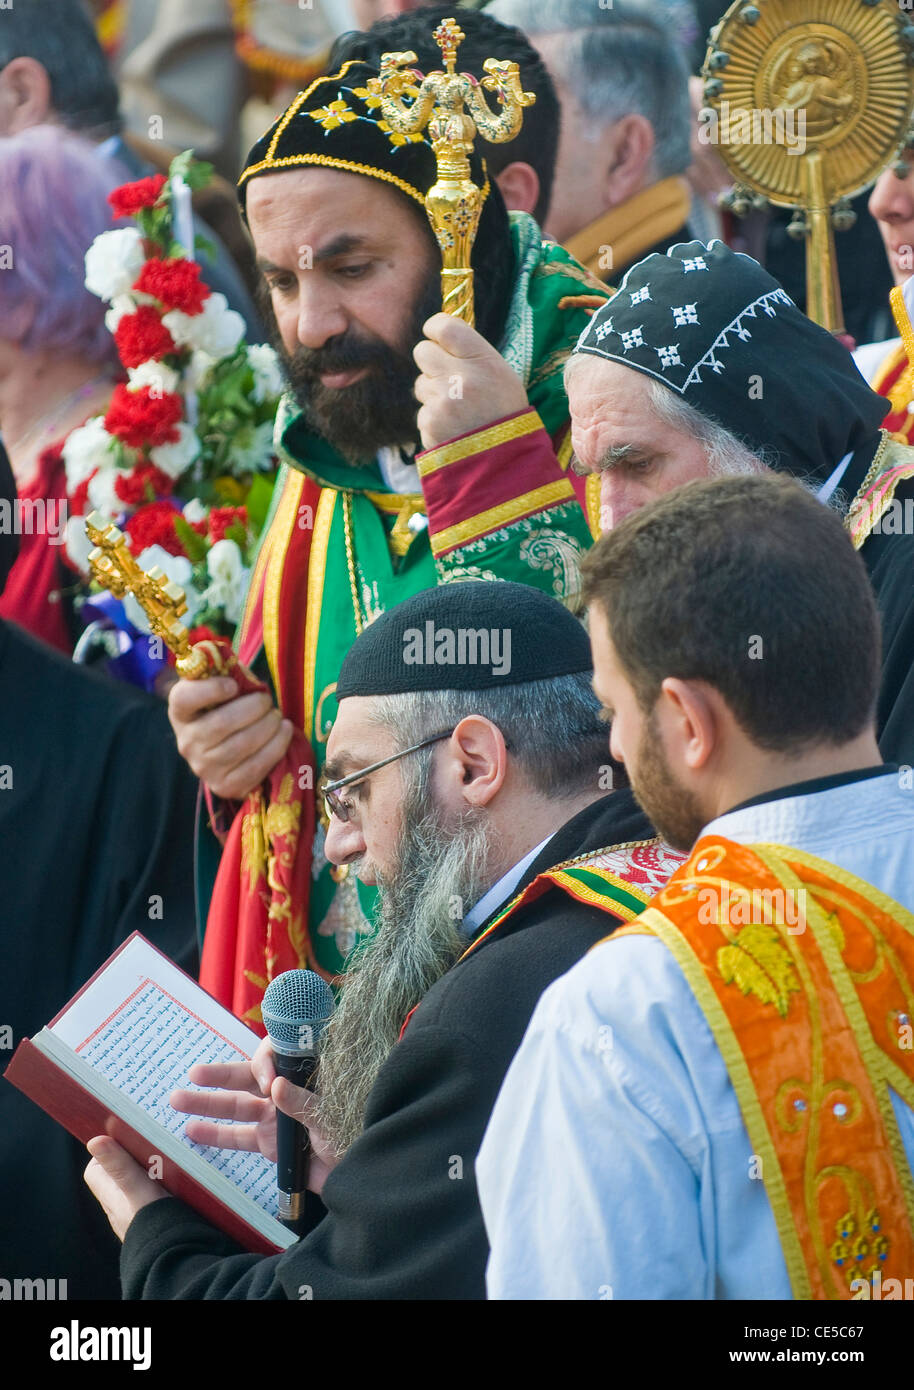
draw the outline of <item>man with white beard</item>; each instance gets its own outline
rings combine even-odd
[[[592,317],[565,368],[576,472],[600,475],[600,529],[607,532],[633,512],[692,479],[771,469],[794,477],[838,511],[875,589],[884,634],[877,730],[882,757],[910,767],[914,757],[914,533],[906,519],[914,489],[914,450],[880,428],[889,404],[866,385],[844,345],[801,312],[778,283],[758,263],[718,242],[693,241],[645,258],[629,271],[618,291]]]
[[[591,689],[591,658],[587,633],[560,603],[529,586],[504,581],[451,584],[423,591],[377,618],[358,639],[342,665],[337,692],[339,710],[327,747],[328,856],[381,889],[381,923],[349,969],[321,1059],[317,1102],[275,1076],[266,1043],[248,1064],[193,1068],[190,1082],[229,1090],[176,1093],[175,1108],[208,1117],[187,1122],[188,1138],[275,1155],[275,1106],[306,1119],[321,1159],[311,1164],[311,1229],[290,1251],[269,1258],[249,1254],[173,1198],[109,1138],[92,1139],[87,1180],[125,1244],[121,1269],[126,1299],[297,1298],[334,1299],[483,1298],[487,1246],[472,1166],[496,1093],[542,991],[621,921],[631,920],[683,859],[659,842],[625,786],[614,791],[598,703]]]

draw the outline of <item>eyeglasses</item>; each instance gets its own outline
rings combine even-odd
[[[343,778],[320,784],[319,791],[322,796],[327,818],[334,814],[343,823],[348,823],[352,808],[351,804],[341,799],[337,794],[340,789],[362,781],[369,775],[383,767],[407,755],[451,736],[455,730],[450,729],[431,736],[423,740]]]

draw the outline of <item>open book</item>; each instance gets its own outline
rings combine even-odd
[[[168,1192],[186,1201],[250,1251],[269,1254],[294,1244],[297,1237],[277,1220],[277,1168],[261,1154],[204,1147],[185,1137],[186,1116],[172,1109],[167,1098],[177,1087],[193,1089],[186,1078],[192,1064],[237,1062],[251,1056],[261,1040],[137,932],[130,936],[45,1029],[19,1046],[4,1076],[83,1142],[97,1134],[108,1133],[161,1181]]]

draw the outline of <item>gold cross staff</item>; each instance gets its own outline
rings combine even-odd
[[[131,592],[147,616],[152,634],[162,640],[176,656],[176,669],[183,678],[200,679],[212,674],[227,674],[226,663],[218,647],[209,641],[191,645],[187,627],[179,620],[187,610],[186,596],[182,588],[168,578],[158,566],[146,572],[130,552],[127,539],[114,523],[108,523],[97,510],[86,518],[86,534],[96,548],[90,553],[89,563],[93,576],[118,599]]]
[[[368,79],[368,89],[380,98],[384,117],[394,131],[413,136],[427,126],[437,161],[437,181],[425,197],[425,207],[442,255],[442,300],[444,311],[474,325],[472,251],[482,210],[483,192],[471,179],[469,159],[477,132],[492,143],[506,143],[520,132],[523,108],[534,104],[535,94],[522,91],[517,63],[487,58],[481,85],[471,74],[455,73],[457,49],[465,36],[453,18],[446,18],[433,33],[447,69],[424,76],[405,65],[417,62],[415,51],[383,53],[378,77]],[[501,112],[492,112],[480,88],[496,93]],[[411,98],[412,105],[404,106],[403,97]]]

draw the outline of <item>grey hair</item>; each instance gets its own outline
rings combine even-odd
[[[652,167],[656,180],[683,173],[691,164],[690,137],[692,124],[687,67],[681,48],[659,23],[637,5],[615,4],[610,8],[599,8],[593,0],[493,0],[485,12],[506,24],[518,26],[529,38],[561,34],[564,40],[549,56],[550,68],[565,92],[572,96],[585,119],[593,123],[597,133],[627,115],[637,112],[650,122],[656,139]]]
[[[600,704],[592,689],[590,672],[581,673],[478,691],[435,690],[380,696],[373,701],[370,719],[389,730],[404,747],[452,727],[471,714],[490,719],[501,731],[509,751],[530,786],[541,795],[559,800],[596,785],[597,773],[609,758],[607,729],[600,717]],[[421,776],[427,780],[434,747],[416,753],[415,758],[422,760]]]
[[[709,477],[756,474],[772,466],[771,458],[753,451],[734,434],[716,421],[697,410],[660,381],[649,379],[649,393],[652,406],[657,415],[670,429],[689,435],[704,445],[707,453]]]

